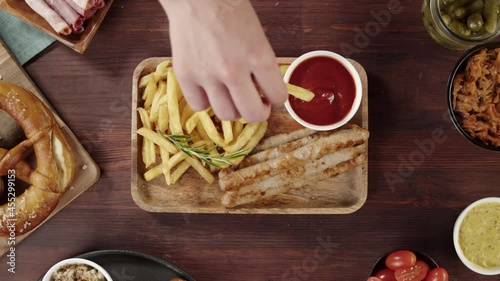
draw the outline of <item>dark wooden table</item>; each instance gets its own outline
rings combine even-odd
[[[371,135],[369,146],[369,187],[367,203],[358,211],[348,215],[204,215],[154,214],[143,211],[132,200],[130,186],[131,153],[130,142],[132,72],[139,62],[149,57],[170,55],[168,20],[155,0],[115,0],[108,14],[88,50],[83,56],[56,42],[24,66],[26,70],[80,140],[84,143],[102,170],[102,176],[97,183],[19,245],[16,250],[16,274],[7,273],[6,258],[0,259],[0,280],[36,280],[53,264],[60,260],[93,250],[110,249],[126,249],[148,253],[175,263],[198,280],[365,280],[380,255],[395,248],[409,248],[427,253],[448,270],[452,280],[498,280],[498,277],[481,276],[467,269],[460,261],[453,248],[452,231],[455,220],[464,207],[480,198],[500,195],[500,155],[474,147],[455,130],[447,114],[446,101],[446,83],[453,66],[462,53],[442,48],[429,37],[421,21],[421,1],[401,1],[398,9],[391,9],[390,19],[385,26],[377,25],[374,15],[388,10],[388,4],[397,0],[361,1],[306,0],[302,1],[252,1],[275,51],[278,56],[298,56],[305,52],[318,49],[332,50],[357,60],[365,67],[369,77],[369,119]],[[443,141],[434,143],[435,148],[419,163],[407,164],[407,160],[420,149],[416,143],[431,139],[433,130],[443,131]],[[313,263],[315,249],[321,246],[320,240],[333,242],[327,257]],[[363,42],[360,34],[369,24],[374,29]],[[100,128],[99,123],[110,118],[112,128]],[[386,177],[390,174],[400,176],[400,182],[390,182]],[[357,49],[345,49],[349,45]]]

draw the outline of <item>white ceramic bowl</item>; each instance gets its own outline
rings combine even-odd
[[[463,264],[473,271],[480,274],[485,275],[500,275],[500,267],[489,269],[479,266],[473,263],[466,258],[459,244],[459,234],[461,225],[465,217],[469,212],[471,210],[475,207],[481,204],[488,203],[500,203],[500,197],[488,197],[490,198],[485,198],[474,202],[464,209],[457,219],[454,226],[453,235],[453,240],[455,249],[459,257]]]
[[[328,51],[319,50],[306,53],[297,58],[289,67],[284,76],[284,82],[288,83],[295,69],[303,62],[314,57],[327,57],[337,61],[347,69],[353,79],[355,87],[355,96],[353,104],[350,110],[346,116],[338,122],[332,124],[321,126],[323,125],[316,125],[305,121],[296,114],[290,104],[288,98],[285,104],[285,106],[290,115],[299,123],[305,127],[319,131],[326,131],[335,129],[341,127],[351,120],[358,110],[362,99],[362,86],[359,74],[352,64],[344,57],[336,53]]]
[[[50,281],[52,274],[55,272],[60,268],[65,265],[72,264],[83,264],[88,265],[96,269],[105,277],[107,281],[113,281],[111,277],[107,271],[99,265],[96,263],[86,259],[78,258],[72,258],[64,260],[63,260],[57,263],[49,269],[42,279],[42,281]]]

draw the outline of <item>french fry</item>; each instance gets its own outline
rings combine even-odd
[[[170,142],[166,139],[164,137],[148,128],[143,127],[139,129],[138,128],[137,133],[145,138],[150,140],[157,145],[166,150],[170,153],[173,154],[177,153],[177,148]]]
[[[139,88],[144,88],[148,85],[151,80],[155,78],[154,73],[150,73],[150,74],[143,76],[139,81]],[[143,98],[144,100],[144,95]]]
[[[260,141],[264,136],[267,130],[268,124],[267,120],[262,122],[258,123],[259,124],[257,129],[250,139],[245,145],[242,149],[249,151],[251,151],[257,146]],[[233,164],[231,165],[237,165],[244,159],[244,156],[227,160]]]
[[[243,129],[244,125],[245,124],[243,124],[238,120],[239,121],[235,121],[233,125],[233,139],[238,137]]]
[[[151,107],[150,120],[152,123],[156,123],[158,121],[159,115],[159,109],[161,105],[159,102],[160,98],[164,96],[166,93],[166,81],[159,81],[158,84],[157,91],[153,100]]]
[[[150,167],[152,164],[156,162],[156,155],[155,144],[149,140],[147,139],[143,139],[142,153],[143,163],[145,164],[146,168]],[[152,125],[150,121],[148,116],[148,112],[143,108],[138,108],[137,110],[139,114],[142,123],[145,128],[151,129]]]
[[[147,109],[151,107],[154,97],[157,91],[157,85],[156,81],[153,80],[155,79],[151,79],[146,87],[144,91],[145,100],[144,107],[145,108]]]
[[[159,105],[159,115],[157,125],[157,129],[161,131],[161,132],[165,132],[168,130],[169,124],[169,118],[168,107],[167,103],[166,103]]]
[[[214,177],[207,168],[204,167],[197,159],[189,157],[188,157],[184,160],[187,162],[210,184],[214,182],[215,178]]]
[[[187,131],[187,120],[192,117],[195,113],[188,104],[184,107],[184,108],[181,114],[181,123],[186,131]],[[191,133],[194,128],[194,125],[192,129],[191,127],[191,132],[187,132],[189,134]]]
[[[260,123],[248,123],[243,129],[241,133],[235,141],[224,148],[225,150],[226,151],[230,153],[235,152],[239,150],[250,140],[257,130],[258,127]]]
[[[169,129],[172,134],[183,134],[182,126],[180,120],[179,101],[178,96],[181,90],[176,79],[172,68],[168,69],[167,88],[167,101],[169,116]]]
[[[154,73],[154,74],[156,81],[166,80],[167,78],[168,67],[170,64],[170,60],[166,60],[158,64]]]
[[[307,102],[311,101],[314,97],[315,95],[314,93],[308,90],[298,86],[290,84],[287,84],[286,86],[289,94],[296,97],[297,98],[303,100]]]
[[[149,182],[150,181],[162,175],[163,164],[160,164],[156,166],[144,173],[144,179]]]
[[[221,137],[214,124],[209,115],[206,111],[201,111],[197,113],[199,114],[200,122],[204,128],[209,138],[216,144],[221,147],[225,147],[224,139]]]
[[[187,161],[183,161],[175,170],[172,174],[171,179],[172,177],[172,184],[175,184],[180,178],[191,166],[189,162]]]
[[[178,102],[179,112],[182,113],[185,109],[187,105],[187,101],[183,98],[183,95],[182,98],[178,100]],[[181,123],[182,125],[182,122]]]
[[[225,144],[229,144],[233,139],[233,133],[231,121],[222,121],[222,129],[224,138],[224,142]]]
[[[168,160],[167,165],[168,169],[171,169],[184,160],[188,157],[189,157],[187,154],[181,151],[180,151],[175,154]]]
[[[290,66],[291,65],[280,65],[279,68],[282,75],[285,75],[286,72]]]
[[[191,117],[188,118],[185,124],[185,128],[187,133],[189,134],[193,133],[192,132],[198,124],[200,119],[198,113],[194,113]]]
[[[172,184],[172,180],[171,171],[170,167],[168,167],[168,162],[170,158],[170,156],[169,152],[164,149],[160,149],[160,154],[162,161],[162,172],[165,178],[167,185],[171,185]]]
[[[244,125],[248,123],[245,119],[241,118],[237,121]]]
[[[211,140],[203,126],[202,126],[200,122],[196,127],[196,132],[197,130],[199,137],[200,135],[200,140],[202,140],[213,143],[213,141]]]

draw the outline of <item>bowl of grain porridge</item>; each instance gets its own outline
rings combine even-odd
[[[50,268],[44,276],[42,281],[113,281],[110,275],[106,271],[106,270],[96,263],[86,259],[78,258],[70,258],[59,262]]]

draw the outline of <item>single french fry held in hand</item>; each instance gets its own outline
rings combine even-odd
[[[299,99],[303,100],[307,102],[311,101],[314,97],[315,95],[314,93],[308,90],[298,86],[290,84],[287,84],[286,86],[289,94]]]

